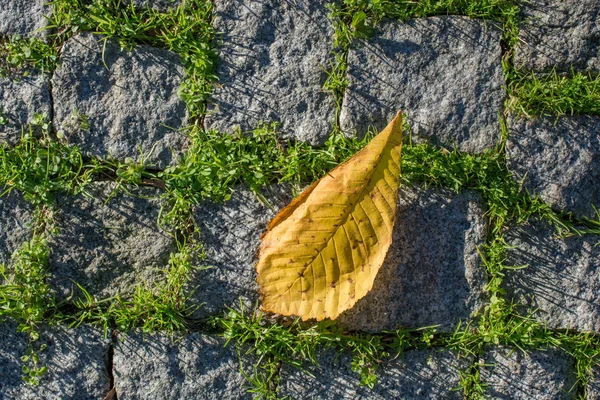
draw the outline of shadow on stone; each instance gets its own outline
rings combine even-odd
[[[82,327],[75,329],[68,329],[62,326],[56,327],[41,326],[40,333],[40,339],[35,346],[47,345],[45,350],[39,352],[40,366],[47,366],[49,372],[40,379],[40,386],[30,386],[23,381],[21,368],[23,364],[20,360],[28,346],[28,335],[23,333],[17,333],[17,324],[11,321],[0,322],[0,390],[0,398],[15,399],[103,399],[109,389],[109,378],[105,366],[105,358],[109,345],[103,338],[102,332],[89,327]]]
[[[246,392],[244,376],[239,372],[239,366],[236,354],[232,347],[224,347],[225,339],[196,333],[178,337],[171,337],[161,334],[143,334],[136,332],[120,340],[116,345],[113,361],[116,387],[119,398],[130,399],[186,399],[190,398],[205,399],[211,398],[238,399],[249,399],[253,397]]]
[[[58,212],[56,217],[59,233],[53,236],[49,241],[51,252],[49,269],[51,286],[56,292],[59,299],[64,299],[72,293],[80,295],[73,282],[79,283],[94,296],[106,297],[117,294],[126,295],[131,294],[137,284],[158,282],[162,275],[161,270],[167,267],[171,252],[177,251],[174,239],[161,230],[157,224],[160,208],[159,193],[157,189],[145,187],[129,188],[133,195],[120,193],[106,203],[115,187],[115,183],[94,183],[85,188],[89,197],[82,194],[77,196],[62,196],[57,199]]]
[[[434,144],[446,147],[457,146],[461,151],[480,152],[493,146],[500,135],[497,117],[505,97],[501,62],[500,31],[491,24],[486,25],[480,21],[463,17],[448,17],[415,18],[404,23],[388,21],[382,23],[375,37],[367,41],[361,41],[351,49],[348,58],[348,88],[345,93],[340,118],[341,129],[346,133],[364,135],[372,125],[377,131],[385,127],[398,110],[404,111],[416,141],[429,140]]]
[[[480,197],[468,191],[458,195],[448,190],[413,188],[401,188],[398,206],[398,213],[391,246],[385,261],[375,280],[372,290],[352,308],[340,316],[340,323],[347,329],[375,332],[400,328],[417,328],[439,324],[439,331],[452,331],[459,320],[466,321],[483,305],[482,294],[486,276],[476,247],[485,242],[486,228]]]
[[[560,400],[575,399],[577,390],[576,381],[575,359],[570,356],[563,351],[558,349],[534,350],[527,354],[523,354],[520,349],[512,349],[504,347],[488,348],[483,355],[481,373],[482,380],[488,385],[486,392],[486,398],[509,400],[552,399]]]
[[[541,117],[535,120],[525,119],[509,120],[510,135],[506,144],[507,156],[507,165],[516,180],[524,183],[524,187],[532,194],[538,195],[545,201],[564,212],[571,212],[577,217],[595,218],[596,212],[593,205],[600,206],[600,141],[598,133],[600,132],[600,118],[593,116],[558,117]]]
[[[535,317],[552,329],[572,329],[586,331],[600,332],[600,261],[600,247],[595,246],[600,240],[599,235],[591,235],[561,239],[557,237],[555,229],[545,222],[535,220],[524,226],[511,229],[506,235],[507,242],[511,248],[508,253],[508,264],[516,266],[528,266],[526,268],[508,272],[504,284],[509,298],[524,305],[523,314],[537,309]]]
[[[261,235],[266,229],[269,222],[283,206],[291,201],[291,194],[288,187],[276,186],[265,189],[262,193],[273,208],[261,202],[249,189],[240,188],[233,193],[231,200],[220,204],[205,202],[196,207],[194,211],[195,220],[200,230],[201,239],[207,258],[200,263],[211,268],[194,272],[192,281],[187,290],[195,290],[191,304],[202,306],[195,312],[194,317],[201,317],[225,310],[226,307],[238,307],[240,298],[247,307],[254,307],[258,299],[258,285],[256,281],[255,265],[258,260],[257,253]]]
[[[321,88],[327,78],[323,68],[327,66],[333,46],[333,27],[327,16],[326,0],[303,2],[267,0],[256,1],[236,0],[228,0],[215,3],[215,29],[223,34],[219,44],[220,63],[217,72],[220,80],[209,100],[209,110],[206,120],[207,127],[229,133],[238,128],[245,132],[257,128],[260,122],[279,122],[284,136],[321,145],[330,133],[335,115],[334,99]]]

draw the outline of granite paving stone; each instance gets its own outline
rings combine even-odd
[[[51,15],[52,10],[45,0],[0,0],[0,34],[18,35],[26,37],[29,36],[46,36],[47,32],[46,28],[48,24],[48,19],[44,17]]]
[[[232,346],[224,347],[225,339],[194,333],[181,337],[170,337],[163,334],[150,334],[132,333],[116,343],[113,361],[116,392],[119,400],[138,399],[150,400],[183,399],[251,399],[252,397],[247,391],[245,378],[241,372],[236,350]]]
[[[404,112],[411,127],[415,141],[428,139],[432,144],[451,148],[455,146],[461,151],[480,152],[493,146],[500,138],[500,126],[498,121],[505,95],[501,58],[500,31],[493,23],[456,16],[411,19],[405,23],[390,21],[382,22],[374,38],[360,42],[349,51],[347,76],[349,84],[344,97],[340,118],[341,128],[345,133],[363,135],[371,125],[378,131],[384,128],[400,109]]]
[[[596,0],[530,0],[520,3],[522,21],[520,25],[519,36],[514,56],[514,64],[516,68],[523,68],[537,72],[551,72],[555,67],[557,71],[569,72],[573,69],[600,73],[600,3]]]
[[[520,350],[503,347],[486,349],[482,359],[482,365],[480,369],[482,380],[489,385],[486,390],[485,398],[494,399],[519,400],[563,400],[576,398],[576,389],[575,359],[561,350],[555,349],[536,349],[524,354]]]
[[[508,265],[520,266],[527,265],[527,268],[507,272],[504,284],[509,298],[524,305],[523,313],[527,313],[531,310],[537,310],[534,316],[552,329],[570,329],[600,333],[600,247],[596,245],[600,240],[600,235],[575,236],[562,239],[557,237],[557,231],[545,221],[531,220],[528,224],[513,228],[506,233],[507,244],[512,247],[508,253]]]
[[[586,389],[586,400],[596,400],[600,399],[600,365],[596,365],[593,369],[593,374],[591,378],[588,382]]]
[[[55,128],[67,143],[79,146],[85,154],[102,158],[112,157],[123,162],[128,158],[141,161],[140,150],[149,164],[161,168],[176,163],[178,156],[187,148],[188,138],[179,131],[187,122],[187,110],[185,102],[178,97],[178,90],[186,73],[178,56],[174,52],[143,45],[136,46],[130,51],[120,49],[118,42],[114,40],[105,40],[90,33],[82,33],[68,40],[63,47],[59,65],[52,79],[52,93],[54,101]]]
[[[35,342],[35,346],[46,345],[46,349],[39,352],[39,364],[47,367],[48,371],[40,380],[39,386],[30,386],[23,381],[21,367],[25,364],[19,359],[24,355],[29,343],[28,334],[17,332],[17,323],[10,321],[0,321],[0,387],[0,399],[38,400],[51,399],[103,399],[109,390],[110,381],[107,369],[107,354],[110,344],[104,339],[101,331],[83,326],[76,329],[69,329],[62,326],[52,327],[42,326],[39,341]]]
[[[160,271],[167,268],[170,254],[177,251],[175,240],[159,228],[157,222],[162,202],[157,197],[161,194],[158,189],[146,187],[128,187],[129,194],[121,192],[109,199],[117,184],[108,182],[91,183],[86,189],[86,193],[75,196],[60,196],[57,200],[55,218],[59,233],[51,237],[49,241],[51,253],[50,258],[50,275],[49,282],[59,298],[64,299],[76,288],[74,282],[79,283],[94,296],[107,297],[118,293],[122,295],[131,294],[137,284],[158,282],[164,274]]]
[[[330,54],[333,49],[333,27],[327,16],[330,11],[325,7],[329,0],[320,0],[300,2],[269,0],[252,1],[246,0],[223,0],[215,3],[215,29],[223,34],[219,49],[220,62],[217,72],[219,83],[214,89],[206,121],[206,127],[224,132],[231,132],[238,128],[245,131],[257,128],[261,122],[277,122],[281,124],[281,131],[287,137],[315,144],[322,144],[331,132],[334,121],[336,107],[332,96],[321,88],[327,78],[323,68],[329,65]]]
[[[458,194],[446,189],[426,189],[418,187],[400,187],[397,216],[393,234],[393,241],[384,263],[375,279],[372,290],[351,309],[341,315],[338,320],[347,329],[377,332],[399,328],[417,328],[426,326],[439,325],[438,330],[446,332],[454,330],[459,320],[465,321],[478,311],[485,300],[482,295],[485,282],[485,271],[477,250],[485,241],[487,225],[484,216],[484,208],[480,197],[473,192],[467,191]]]
[[[183,0],[130,0],[137,8],[144,9],[149,8],[154,10],[163,11],[167,11],[172,10],[176,8],[182,4]]]
[[[0,115],[3,121],[0,125],[0,145],[5,144],[9,146],[13,146],[17,144],[21,138],[23,133],[30,133],[29,129],[26,125],[31,122],[36,114],[40,114],[49,117],[51,109],[49,79],[48,74],[44,75],[38,72],[32,71],[21,71],[17,76],[0,76]],[[35,129],[31,132],[34,134],[40,133]],[[29,73],[24,76],[24,72]]]
[[[11,191],[0,198],[0,264],[8,264],[13,253],[25,242],[31,239],[33,234],[33,207],[25,201],[22,195],[16,191]],[[7,190],[0,186],[0,194]]]
[[[255,265],[258,260],[257,251],[261,235],[266,229],[268,224],[281,208],[291,201],[291,191],[284,186],[274,186],[263,190],[262,194],[270,204],[263,204],[249,189],[240,188],[233,193],[231,200],[220,204],[205,202],[196,207],[194,211],[195,220],[199,228],[206,257],[202,264],[211,268],[194,272],[188,291],[194,291],[192,305],[201,306],[193,316],[202,317],[222,311],[227,307],[238,307],[240,298],[246,307],[256,306],[258,295]]]
[[[306,373],[284,363],[280,379],[279,395],[295,399],[363,399],[376,400],[399,399],[423,400],[442,399],[463,399],[461,391],[451,391],[459,386],[460,382],[458,370],[466,369],[470,363],[465,359],[459,359],[452,351],[422,350],[409,350],[392,360],[384,361],[377,371],[378,382],[373,389],[359,385],[360,379],[359,375],[351,370],[351,355],[345,353],[340,354],[329,348],[318,355],[319,367],[312,365],[305,365]]]
[[[600,117],[592,116],[570,116],[561,118],[549,117],[541,117],[537,119],[509,118],[509,137],[506,144],[507,158],[507,165],[516,180],[523,183],[524,188],[532,194],[539,195],[543,200],[559,210],[572,213],[577,217],[596,218],[595,206],[600,208]]]

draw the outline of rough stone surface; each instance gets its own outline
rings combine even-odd
[[[515,67],[541,72],[550,72],[555,66],[558,71],[570,72],[572,67],[579,70],[585,70],[600,73],[600,7],[600,3],[596,0],[531,0],[520,4],[522,15],[522,22],[520,28],[520,38],[515,51],[514,61]]]
[[[113,362],[116,391],[119,399],[161,399],[252,399],[251,395],[247,393],[245,378],[239,371],[239,363],[235,350],[231,347],[224,347],[224,340],[213,336],[205,336],[195,333],[179,338],[170,338],[164,335],[156,334],[144,335],[135,333],[125,338],[116,345]]]
[[[539,195],[542,199],[554,207],[566,212],[571,212],[577,217],[595,218],[594,204],[600,208],[600,117],[578,116],[557,119],[553,117],[542,117],[536,120],[522,119],[510,121],[510,134],[506,145],[507,155],[507,165],[517,181],[524,183],[524,187],[531,193]]]
[[[593,367],[593,375],[587,385],[586,390],[586,400],[596,400],[600,399],[600,366]]]
[[[201,233],[201,238],[207,258],[201,263],[212,268],[194,272],[189,290],[194,290],[193,304],[202,306],[194,315],[200,317],[222,311],[226,306],[231,307],[238,306],[241,298],[247,307],[255,306],[258,296],[255,265],[258,260],[257,251],[261,235],[266,229],[269,222],[283,206],[291,201],[291,192],[283,187],[272,187],[262,192],[273,208],[262,203],[250,190],[241,188],[232,194],[232,199],[222,204],[206,203],[197,206],[194,212],[195,219]]]
[[[111,156],[118,160],[129,158],[140,161],[140,150],[146,156],[149,164],[161,167],[177,162],[172,152],[178,155],[187,147],[188,139],[178,131],[187,121],[187,110],[185,102],[179,98],[178,93],[185,71],[177,55],[169,51],[145,46],[137,46],[131,51],[120,50],[118,43],[113,40],[107,41],[105,48],[102,40],[91,34],[79,34],[65,43],[60,60],[60,64],[52,79],[52,90],[54,101],[55,125],[58,130],[63,132],[67,143],[77,145],[87,154],[103,158]]]
[[[600,235],[591,235],[561,239],[556,237],[556,230],[543,221],[533,220],[528,224],[514,228],[506,234],[507,243],[514,248],[508,251],[508,264],[517,266],[528,265],[526,269],[518,269],[506,274],[504,284],[509,297],[518,302],[526,305],[528,309],[537,310],[535,317],[544,322],[552,329],[572,329],[600,333],[600,247],[595,245],[600,241]]]
[[[12,191],[8,194],[0,197],[0,264],[7,264],[10,260],[13,253],[26,241],[31,239],[33,231],[32,229],[33,217],[33,208],[24,200],[22,195],[16,191]],[[5,188],[0,185],[0,194],[4,192]]]
[[[466,320],[483,305],[482,293],[485,282],[485,272],[476,248],[485,242],[486,227],[480,198],[470,191],[458,195],[449,190],[410,188],[400,189],[396,224],[394,228],[393,241],[385,261],[376,278],[372,290],[351,309],[340,316],[339,321],[346,328],[376,332],[400,327],[411,328],[439,325],[439,331],[453,331],[459,320]]]
[[[17,324],[9,321],[0,322],[0,391],[0,399],[38,400],[43,399],[103,399],[109,390],[110,381],[106,367],[106,355],[109,345],[103,338],[103,333],[88,327],[82,327],[75,329],[67,329],[63,327],[43,328],[40,334],[40,339],[35,345],[47,344],[47,348],[39,353],[40,365],[47,365],[48,371],[41,379],[39,386],[30,386],[23,382],[21,368],[23,364],[19,357],[25,355],[29,340],[26,334],[17,332]]]
[[[12,146],[18,143],[21,137],[26,124],[30,123],[36,114],[44,114],[49,117],[51,105],[50,100],[49,77],[30,70],[28,77],[21,74],[17,77],[8,76],[0,76],[0,114],[4,119],[6,123],[0,124],[0,145],[5,144]],[[24,132],[29,133],[28,129]]]
[[[372,389],[359,385],[360,379],[357,373],[351,371],[351,356],[347,354],[339,354],[332,350],[328,350],[321,353],[318,358],[320,367],[305,365],[307,371],[314,376],[287,365],[283,366],[280,382],[279,395],[297,399],[366,399],[373,400],[406,399],[416,400],[421,399],[463,399],[462,392],[450,390],[459,386],[459,375],[457,370],[465,369],[469,364],[465,359],[458,359],[451,351],[419,350],[409,350],[394,360],[384,362],[377,372],[379,383]]]
[[[159,192],[152,188],[127,188],[132,194],[141,198],[122,193],[106,202],[116,185],[112,183],[97,183],[89,185],[86,191],[90,197],[84,195],[59,197],[57,203],[56,224],[60,232],[50,239],[50,283],[60,299],[68,296],[75,286],[73,281],[80,284],[93,295],[104,297],[117,294],[130,294],[138,283],[150,283],[158,281],[162,275],[161,270],[167,267],[170,253],[176,251],[174,239],[170,237],[156,225],[161,204],[157,199]]]
[[[206,118],[206,126],[228,133],[239,127],[244,131],[256,128],[260,122],[279,122],[285,136],[315,144],[323,143],[331,131],[335,115],[335,104],[331,95],[322,90],[326,77],[323,67],[328,65],[329,55],[333,48],[333,27],[327,16],[326,0],[299,2],[271,0],[252,1],[246,0],[224,0],[215,3],[215,29],[224,33],[220,47],[219,84],[215,89],[211,101],[212,105]]]
[[[462,151],[480,152],[493,146],[500,137],[498,118],[505,96],[503,75],[501,61],[500,32],[492,23],[461,17],[445,16],[439,17],[412,19],[404,23],[393,21],[382,23],[376,36],[349,51],[347,77],[350,84],[345,94],[340,117],[342,130],[348,134],[364,134],[371,125],[380,132],[400,109],[405,113],[413,131],[413,139],[428,139],[433,144],[448,147],[455,146]]]
[[[130,0],[134,5],[139,8],[144,9],[148,8],[161,11],[166,11],[171,10],[176,8],[182,4],[182,0]]]
[[[576,389],[575,361],[572,357],[560,350],[555,349],[541,350],[533,350],[528,354],[523,354],[519,349],[499,348],[488,349],[484,354],[481,362],[485,364],[480,368],[482,380],[488,384],[486,398],[495,399],[517,400],[521,399],[526,400],[553,400],[574,399],[576,395]]]
[[[23,36],[44,36],[48,33],[43,29],[48,25],[48,20],[43,16],[49,16],[51,13],[51,7],[47,4],[48,0],[0,0],[0,34],[17,34]]]

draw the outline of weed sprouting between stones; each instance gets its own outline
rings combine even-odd
[[[34,68],[44,73],[48,73],[54,70],[58,59],[58,49],[56,45],[47,43],[37,37],[23,38],[17,35],[0,38],[0,76],[8,76],[17,78],[24,73],[27,73],[27,69]]]
[[[215,73],[216,53],[214,48],[215,32],[212,26],[212,2],[205,0],[188,0],[176,8],[163,13],[149,8],[141,10],[136,9],[132,3],[127,3],[120,0],[97,0],[87,3],[76,0],[56,0],[52,2],[53,10],[50,27],[58,30],[62,41],[80,31],[93,32],[103,36],[105,40],[113,39],[118,40],[123,49],[128,49],[137,44],[146,44],[171,50],[180,56],[186,68],[186,77],[179,91],[180,97],[184,100],[193,119],[200,119],[205,111],[206,96],[210,93],[211,84],[217,80]]]
[[[20,248],[15,251],[8,265],[0,265],[0,322],[9,317],[18,323],[18,331],[27,333],[29,342],[25,354],[21,356],[23,380],[29,384],[35,385],[39,383],[39,379],[47,372],[47,367],[39,362],[39,354],[46,346],[37,342],[40,337],[40,326],[51,320],[56,307],[55,299],[47,282],[49,251],[46,239],[47,225],[49,221],[47,209],[43,206],[39,206],[35,215],[33,234],[30,240],[23,243]]]
[[[510,76],[508,83],[509,98],[507,106],[518,115],[524,115],[530,117],[548,115],[554,115],[558,117],[577,114],[600,114],[600,76],[595,76],[591,73],[573,71],[568,75],[554,72],[541,76],[531,73],[514,71]]]

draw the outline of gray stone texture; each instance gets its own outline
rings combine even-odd
[[[577,217],[595,218],[594,204],[600,208],[600,117],[589,116],[559,117],[541,117],[537,119],[510,119],[509,124],[510,134],[506,144],[507,158],[507,165],[516,180],[523,183],[525,188],[532,194],[539,195],[544,201],[565,212],[570,212]]]
[[[304,1],[300,2],[272,0],[251,1],[247,0],[223,0],[215,3],[215,30],[223,32],[218,70],[219,84],[215,87],[205,125],[211,129],[216,128],[223,132],[231,132],[238,127],[244,131],[256,128],[260,122],[279,122],[284,136],[315,144],[323,143],[331,131],[334,121],[336,107],[332,96],[322,89],[326,76],[323,68],[329,65],[330,54],[333,49],[333,27],[328,17],[327,0]]]
[[[438,331],[453,331],[459,320],[465,321],[483,305],[482,293],[485,282],[485,271],[477,250],[485,241],[487,226],[483,216],[484,210],[480,197],[468,190],[458,195],[449,190],[401,187],[399,197],[396,222],[393,234],[393,241],[383,265],[375,279],[372,290],[351,309],[341,315],[338,320],[347,329],[374,332],[399,328],[417,328],[439,324]]]
[[[593,369],[593,374],[588,382],[586,389],[586,400],[600,400],[600,365],[596,365]]]
[[[67,41],[63,47],[59,66],[52,79],[52,89],[56,130],[64,132],[66,142],[77,145],[88,155],[103,158],[111,156],[120,161],[127,159],[141,160],[140,150],[146,157],[148,163],[161,168],[176,163],[177,156],[187,147],[188,138],[177,130],[183,127],[187,120],[187,110],[185,102],[179,98],[178,93],[185,71],[177,55],[169,51],[141,45],[130,51],[120,49],[118,42],[112,39],[105,42],[93,34],[85,33],[76,36]]]
[[[125,295],[131,294],[137,284],[158,282],[163,275],[161,271],[167,267],[171,252],[177,251],[174,239],[161,230],[157,224],[161,203],[158,199],[160,192],[152,187],[126,188],[133,195],[122,193],[108,199],[115,187],[115,183],[93,183],[86,188],[86,195],[70,196],[62,196],[57,199],[57,208],[55,219],[59,232],[49,240],[51,253],[49,269],[50,273],[49,282],[59,298],[64,298],[72,292],[79,294],[74,282],[78,283],[92,294],[101,297],[106,297],[117,294]]]
[[[466,369],[470,363],[465,359],[459,359],[450,351],[424,350],[411,350],[399,355],[396,359],[384,361],[377,371],[378,382],[373,389],[359,385],[360,379],[359,375],[351,370],[351,354],[337,354],[334,350],[329,349],[318,355],[319,368],[313,365],[304,365],[306,372],[284,364],[281,373],[279,395],[295,399],[362,399],[377,400],[400,399],[422,400],[439,399],[463,399],[461,391],[450,391],[460,385],[458,370]]]
[[[181,5],[183,0],[131,0],[135,7],[142,9],[146,9],[149,8],[154,10],[163,11],[173,10],[174,9]]]
[[[0,264],[8,264],[13,253],[25,242],[32,238],[33,231],[32,227],[33,221],[33,207],[26,202],[20,193],[13,191],[3,195],[5,188],[0,187]]]
[[[29,133],[29,128],[25,126],[31,122],[36,114],[44,114],[49,117],[51,109],[49,79],[48,75],[43,75],[34,71],[29,71],[27,76],[23,75],[24,70],[17,76],[0,76],[0,116],[5,119],[5,123],[0,125],[0,145],[5,144],[9,146],[15,146],[19,141],[23,133]],[[34,130],[32,133],[39,133]]]
[[[278,210],[291,201],[291,192],[289,188],[273,186],[262,191],[270,205],[263,204],[249,189],[240,188],[233,193],[231,200],[221,204],[206,202],[196,207],[194,211],[195,220],[200,230],[201,238],[207,258],[201,263],[211,268],[194,272],[188,291],[195,291],[191,302],[196,306],[202,305],[195,313],[194,317],[202,317],[223,311],[227,307],[237,307],[241,298],[246,307],[255,307],[258,300],[258,288],[255,265],[258,260],[257,251],[261,235],[266,229],[269,222],[277,214]]]
[[[526,354],[517,349],[499,347],[486,350],[481,361],[484,364],[480,367],[481,379],[489,385],[486,390],[485,399],[523,400],[563,400],[576,398],[576,390],[575,359],[559,349],[533,350]]]
[[[48,21],[44,16],[51,16],[51,7],[47,4],[48,0],[0,0],[0,34],[6,34],[10,35],[17,34],[23,36],[46,36],[47,32],[44,28],[48,25]]]
[[[252,399],[251,395],[247,393],[245,378],[241,373],[237,356],[233,347],[224,347],[225,341],[220,338],[195,333],[181,337],[170,337],[160,334],[146,334],[134,333],[122,339],[116,344],[113,361],[116,392],[119,400],[138,399],[148,400],[185,399]]]
[[[381,24],[375,37],[354,46],[349,52],[347,77],[350,84],[345,94],[340,117],[341,128],[347,134],[357,134],[362,136],[371,125],[378,131],[383,129],[399,110],[403,111],[412,129],[414,140],[428,139],[432,144],[447,147],[454,147],[467,152],[480,152],[493,146],[500,138],[500,127],[498,118],[505,96],[504,82],[501,62],[500,31],[493,23],[456,16],[437,17],[413,19],[406,22],[388,21]]]
[[[520,3],[522,18],[519,35],[520,39],[517,44],[514,56],[514,66],[537,72],[550,72],[555,66],[558,71],[570,72],[572,68],[576,70],[583,70],[600,73],[600,3],[596,0],[530,0]]]
[[[38,348],[44,343],[47,348],[39,353],[39,366],[47,366],[48,372],[41,378],[39,386],[30,386],[23,381],[21,368],[24,364],[20,359],[25,353],[29,343],[28,335],[17,331],[17,324],[11,321],[0,322],[0,399],[38,400],[43,399],[103,399],[109,390],[110,381],[107,369],[107,352],[110,344],[103,339],[102,332],[86,326],[71,330],[61,326],[51,328],[43,326],[40,333],[40,339],[33,344]]]
[[[557,237],[556,230],[547,223],[539,220],[532,220],[528,224],[513,228],[506,233],[506,239],[509,246],[513,247],[508,252],[508,265],[521,266],[528,264],[527,268],[511,271],[505,275],[504,285],[509,298],[524,305],[523,313],[533,310],[537,310],[534,317],[545,323],[552,329],[570,329],[600,333],[600,245],[600,235],[586,235],[582,237],[576,236],[562,239]]]

